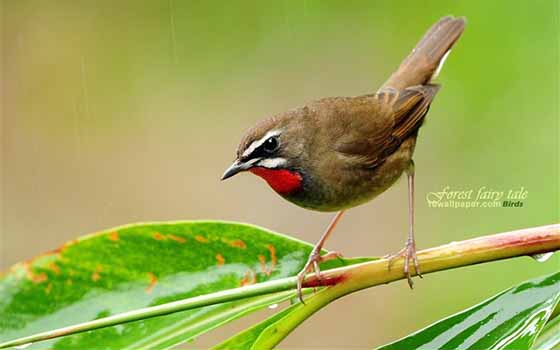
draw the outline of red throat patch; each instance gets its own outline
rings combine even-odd
[[[249,171],[267,181],[268,184],[277,192],[281,194],[287,194],[297,190],[301,187],[302,182],[302,178],[300,174],[296,172],[291,171],[284,169],[270,169],[262,167],[256,167],[249,170]]]

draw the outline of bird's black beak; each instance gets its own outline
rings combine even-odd
[[[229,178],[235,175],[240,172],[247,170],[252,167],[252,163],[245,163],[238,160],[236,160],[224,173],[222,176],[221,180],[224,180]]]

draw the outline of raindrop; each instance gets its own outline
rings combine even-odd
[[[32,345],[31,341],[30,343],[23,344],[23,345],[16,346],[13,348],[18,349],[24,349]]]
[[[531,255],[532,258],[538,262],[542,262],[541,263],[546,261],[555,253],[551,252],[546,253],[538,254]]]
[[[272,304],[267,307],[270,309],[276,309],[278,306],[278,304]]]

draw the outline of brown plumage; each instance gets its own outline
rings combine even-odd
[[[418,274],[412,226],[413,165],[412,158],[419,129],[440,86],[430,82],[438,73],[447,55],[464,30],[465,19],[448,16],[441,19],[429,29],[417,45],[390,77],[376,93],[357,97],[335,97],[322,99],[262,121],[246,133],[238,148],[236,161],[223,176],[227,178],[247,169],[264,178],[284,198],[302,207],[322,211],[341,211],[317,245],[300,277],[300,283],[305,273],[312,268],[318,270],[318,262],[325,259],[319,256],[320,249],[344,210],[368,201],[388,189],[405,171],[409,179],[409,204],[411,224],[406,249],[397,256],[404,255],[406,260],[405,272],[412,286],[408,266],[409,259],[413,259]]]

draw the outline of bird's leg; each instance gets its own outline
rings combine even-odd
[[[312,270],[314,270],[315,274],[318,279],[321,279],[319,263],[337,258],[341,256],[338,252],[330,252],[322,256],[320,254],[324,244],[333,231],[344,212],[344,210],[337,213],[310,253],[308,260],[301,271],[297,274],[297,295],[301,302],[304,303],[302,295],[302,288],[305,277],[306,274]]]
[[[406,170],[408,185],[408,201],[409,223],[409,227],[408,238],[405,247],[395,254],[385,257],[389,260],[388,267],[390,269],[396,258],[404,257],[404,273],[407,278],[410,288],[413,289],[413,283],[410,271],[410,261],[412,258],[416,274],[422,279],[421,271],[420,270],[416,253],[416,249],[414,235],[414,171],[415,173],[414,163],[412,160]]]

